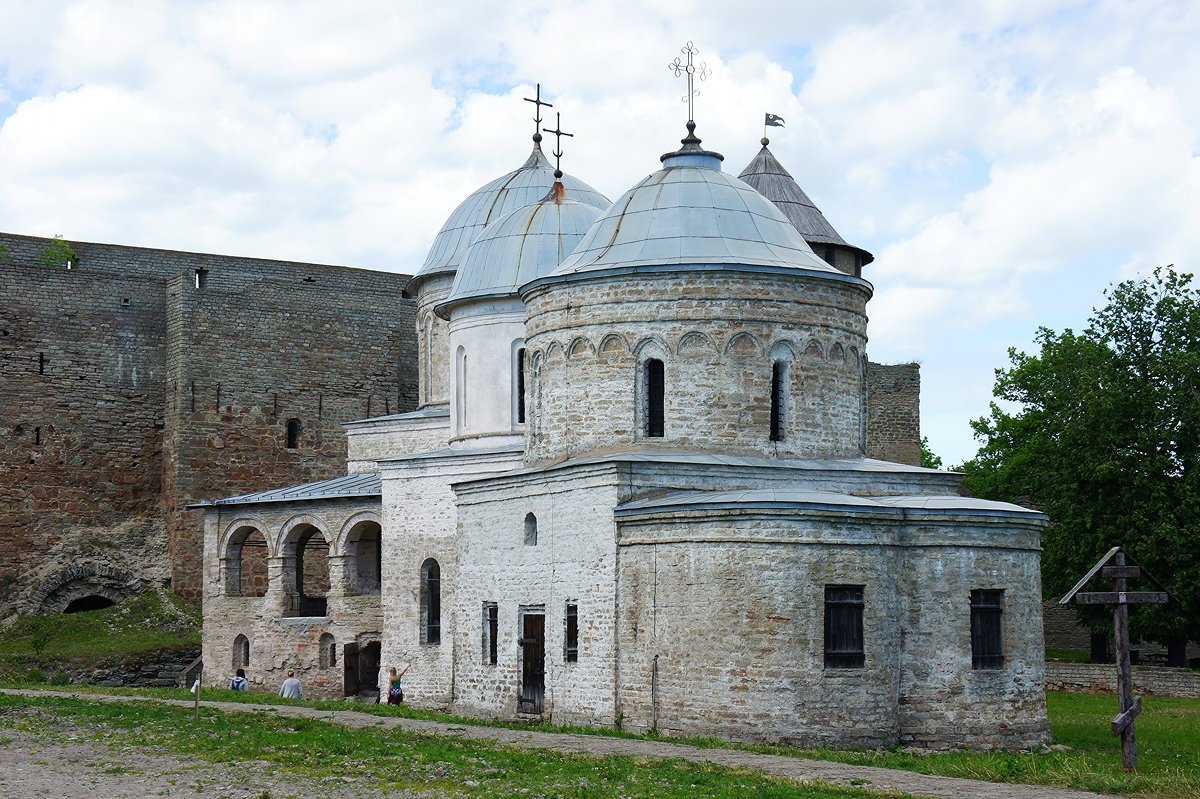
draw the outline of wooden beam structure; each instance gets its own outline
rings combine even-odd
[[[1126,771],[1135,771],[1137,767],[1136,737],[1134,722],[1142,710],[1141,697],[1134,697],[1131,661],[1131,641],[1129,629],[1129,604],[1162,604],[1170,601],[1170,595],[1160,583],[1141,569],[1136,563],[1128,564],[1126,553],[1118,546],[1110,549],[1082,579],[1060,600],[1060,604],[1074,603],[1088,605],[1110,604],[1114,606],[1114,632],[1116,655],[1119,713],[1111,723],[1111,734],[1121,737],[1123,766]],[[1080,590],[1097,574],[1112,580],[1112,591],[1086,592]],[[1127,591],[1127,581],[1144,576],[1163,591]]]

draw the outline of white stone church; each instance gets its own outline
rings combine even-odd
[[[585,183],[554,170],[536,143],[525,165],[475,191],[450,215],[409,288],[417,300],[421,409],[349,424],[347,475],[335,479],[205,503],[204,661],[209,684],[244,666],[254,688],[272,690],[293,667],[312,698],[375,694],[390,665],[412,664],[404,680],[408,702],[468,715],[616,726],[629,730],[840,746],[913,744],[1016,748],[1047,742],[1038,541],[1046,517],[1018,506],[959,497],[957,475],[867,457],[867,306],[873,288],[860,274],[871,255],[844,242],[764,145],[739,180],[722,170],[722,155],[703,149],[691,122],[682,146],[613,203]]]

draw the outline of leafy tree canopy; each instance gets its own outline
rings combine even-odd
[[[41,261],[44,266],[55,268],[63,267],[75,262],[77,257],[73,247],[60,235],[56,235],[48,245],[41,251]]]
[[[1054,523],[1043,536],[1043,584],[1048,597],[1063,595],[1110,547],[1119,544],[1169,589],[1177,601],[1164,606],[1137,606],[1133,621],[1135,636],[1164,643],[1200,638],[1200,377],[1200,292],[1192,286],[1192,276],[1167,267],[1144,279],[1125,281],[1106,291],[1107,305],[1095,311],[1084,332],[1038,330],[1039,355],[1009,350],[1010,368],[998,370],[994,396],[1019,406],[1011,413],[992,402],[989,415],[971,423],[982,446],[975,458],[964,465],[966,487],[978,496],[1029,504],[1046,512]],[[1105,618],[1103,611],[1087,616],[1094,629],[1103,630]]]
[[[929,446],[927,437],[922,437],[920,443],[921,466],[926,468],[939,469],[943,468],[943,459],[932,451]]]

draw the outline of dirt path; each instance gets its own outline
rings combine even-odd
[[[951,777],[925,775],[904,771],[726,749],[705,749],[669,742],[519,730],[377,716],[354,711],[330,711],[300,706],[210,702],[201,702],[205,706],[228,712],[274,711],[282,716],[316,719],[352,727],[396,728],[425,734],[446,735],[516,746],[598,756],[621,755],[645,758],[674,758],[756,770],[800,782],[820,780],[839,786],[903,792],[942,799],[1116,799],[1102,794],[1041,786],[991,783]],[[106,702],[151,701],[190,707],[191,701],[49,691],[0,689],[3,694],[70,697]],[[77,794],[92,799],[96,796],[152,796],[157,794],[99,794],[92,792]],[[50,791],[29,793],[74,799],[74,796]],[[319,795],[292,791],[306,797]],[[172,791],[171,796],[192,796]],[[229,794],[238,798],[255,794]],[[349,795],[364,796],[360,787],[357,792]],[[275,796],[288,796],[287,790]],[[326,794],[340,799],[341,794]]]
[[[133,746],[97,744],[67,725],[54,730],[54,739],[22,730],[0,729],[0,799],[30,799],[37,796],[58,799],[142,799],[146,797],[169,797],[173,799],[284,799],[291,796],[307,799],[378,799],[419,795],[374,789],[362,780],[296,778],[258,760],[221,765]]]

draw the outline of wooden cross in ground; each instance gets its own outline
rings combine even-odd
[[[1165,604],[1171,597],[1162,584],[1146,573],[1118,546],[1113,548],[1061,599],[1059,604],[1114,604],[1114,626],[1119,706],[1120,713],[1111,722],[1112,735],[1121,737],[1124,771],[1135,771],[1137,767],[1136,741],[1134,720],[1141,711],[1141,698],[1133,696],[1128,608],[1129,604]],[[1081,590],[1098,572],[1104,577],[1111,578],[1113,590],[1108,592],[1082,592]],[[1127,591],[1127,580],[1143,576],[1163,590],[1136,592]]]

